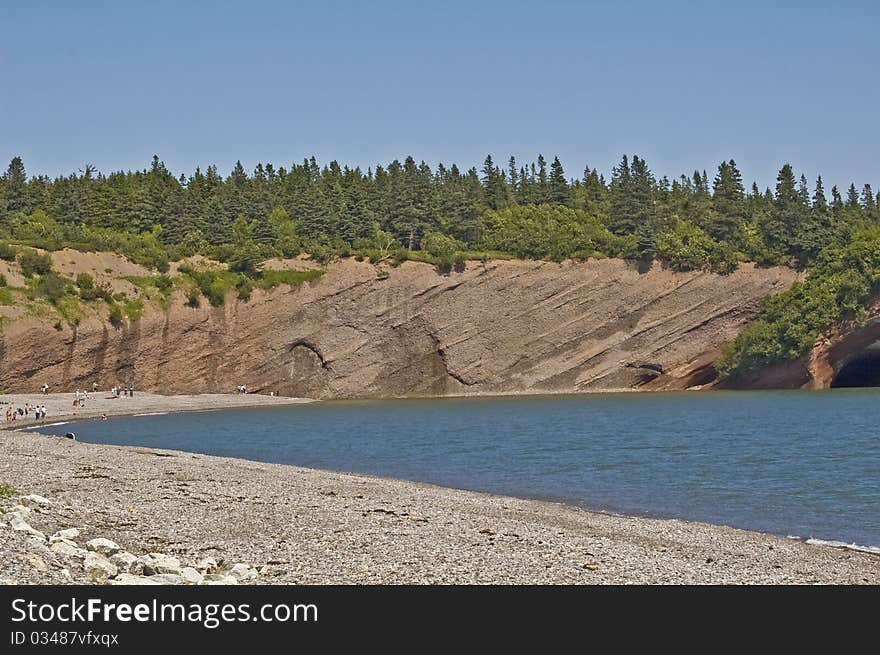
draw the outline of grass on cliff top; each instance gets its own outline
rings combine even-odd
[[[323,271],[318,269],[300,270],[278,270],[268,269],[262,271],[256,281],[257,286],[263,289],[270,289],[282,284],[286,284],[292,286],[297,286],[307,281],[311,281],[319,278],[323,275]]]
[[[158,275],[138,276],[125,276],[124,279],[143,291],[148,291],[154,288],[164,294],[169,294],[173,288],[174,281],[170,276],[163,274]]]
[[[180,277],[184,281],[189,280],[214,308],[224,305],[228,293],[235,290],[239,300],[248,300],[254,287],[265,289],[271,289],[281,285],[297,286],[307,281],[315,280],[323,275],[323,271],[318,269],[304,270],[279,270],[269,269],[249,275],[224,269],[212,269],[200,271],[189,269]],[[194,289],[189,289],[187,305],[197,307],[197,298],[193,294]]]

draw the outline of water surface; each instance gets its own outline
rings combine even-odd
[[[779,534],[880,545],[880,389],[822,391],[617,394],[318,403],[306,405],[86,421],[70,427],[85,442],[159,447],[327,469],[359,472],[510,495],[554,499],[594,509],[705,521]],[[61,427],[43,429],[57,434]]]

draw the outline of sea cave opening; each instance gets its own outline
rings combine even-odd
[[[871,347],[848,362],[837,372],[832,381],[831,388],[873,387],[880,387],[880,350]]]

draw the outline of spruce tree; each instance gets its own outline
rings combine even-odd
[[[536,197],[533,201],[539,204],[548,203],[550,194],[546,162],[542,155],[538,154],[538,168],[536,184]]]
[[[571,198],[569,186],[566,180],[563,168],[558,157],[555,157],[551,165],[549,181],[549,202],[567,206],[571,206]]]
[[[745,218],[745,197],[741,174],[736,165],[736,161],[732,160],[720,163],[714,182],[712,203],[715,211],[707,230],[710,236],[720,241],[736,242],[740,240],[740,230]]]
[[[3,178],[6,204],[6,211],[10,213],[15,212],[28,212],[30,211],[27,195],[27,177],[24,165],[21,157],[15,156],[11,161]]]

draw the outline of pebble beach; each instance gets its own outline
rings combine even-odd
[[[555,503],[490,495],[398,480],[148,448],[96,445],[33,433],[1,430],[0,437],[0,580],[4,584],[77,583],[141,584],[880,584],[880,555],[830,547],[727,527],[686,521],[628,517],[587,511]],[[133,398],[110,398],[100,392],[73,416],[73,394],[1,396],[2,402],[46,404],[48,423],[92,416],[199,410],[297,402],[304,400],[253,395],[164,396],[136,393]]]

